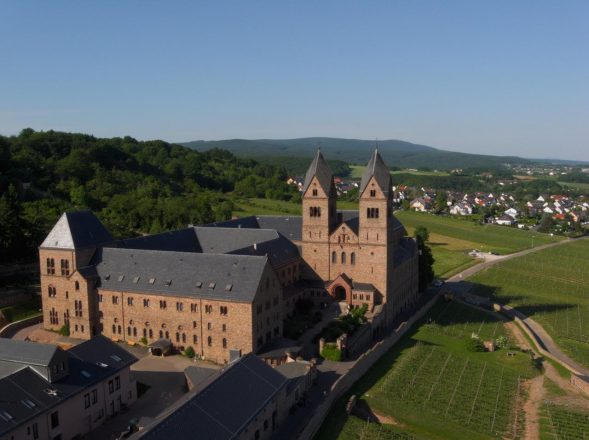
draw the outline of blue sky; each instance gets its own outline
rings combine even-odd
[[[560,1],[336,1],[120,1],[3,0],[0,6],[0,133],[13,135],[25,127],[85,132],[100,136],[130,135],[140,139],[160,138],[170,141],[235,138],[287,138],[313,136],[400,139],[458,151],[589,160],[589,1]]]

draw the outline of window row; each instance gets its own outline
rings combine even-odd
[[[341,265],[342,264],[346,264],[347,262],[347,257],[346,252],[342,252],[340,258]],[[337,254],[334,250],[332,253],[331,260],[332,264],[336,264],[338,261]],[[350,255],[350,263],[353,265],[357,264],[356,263],[356,255],[353,251]]]
[[[47,258],[46,261],[46,273],[49,275],[55,275],[56,270],[55,267],[55,259],[53,258]],[[70,273],[69,260],[65,259],[61,259],[60,262],[60,267],[61,275],[64,276],[68,276]]]
[[[184,311],[184,302],[175,302],[176,310],[180,312]],[[220,306],[219,308],[220,314],[224,316],[228,315],[228,306]],[[159,300],[159,308],[163,310],[167,309],[167,300]],[[148,309],[151,305],[151,300],[147,298],[143,298],[143,307]],[[119,295],[112,295],[112,303],[116,306],[119,302]],[[213,305],[205,305],[205,313],[213,313]],[[197,304],[190,304],[190,309],[191,313],[196,313],[198,309]],[[127,297],[127,306],[134,306],[134,297]],[[99,293],[98,298],[98,302],[103,302],[103,295]]]

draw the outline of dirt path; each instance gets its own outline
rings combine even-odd
[[[529,440],[536,440],[540,438],[540,429],[539,425],[540,419],[540,406],[544,398],[545,392],[543,385],[544,383],[544,375],[540,375],[528,381],[528,395],[526,401],[523,406],[523,410],[525,415],[525,432],[524,439]]]

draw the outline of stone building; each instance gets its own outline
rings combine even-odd
[[[11,340],[0,338],[0,425],[0,440],[60,440],[80,438],[135,402],[137,385],[130,373],[130,366],[138,360],[124,349],[103,337],[96,337],[65,351],[54,345]]]
[[[257,352],[282,336],[283,319],[293,312],[295,303],[302,297],[316,302],[343,301],[353,308],[367,303],[375,331],[389,329],[397,315],[413,306],[417,298],[417,250],[415,242],[405,236],[405,230],[392,213],[392,191],[390,174],[377,150],[373,153],[361,181],[359,211],[338,211],[333,175],[319,150],[306,175],[303,189],[302,216],[270,216],[250,217],[116,241],[90,211],[64,213],[39,249],[45,328],[56,330],[67,324],[71,336],[84,339],[100,334],[116,340],[153,342],[159,339],[169,339],[177,348],[192,346],[200,357],[222,363],[229,361],[229,350],[234,349],[244,353]]]

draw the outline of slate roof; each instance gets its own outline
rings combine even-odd
[[[63,214],[40,246],[42,248],[77,249],[82,249],[92,247],[96,247],[113,241],[113,237],[90,210],[74,212],[67,212]]]
[[[361,196],[372,177],[374,177],[384,194],[388,196],[391,186],[391,178],[390,171],[384,162],[377,149],[375,149],[366,167],[362,176],[359,192]]]
[[[0,417],[0,437],[9,432],[69,398],[113,375],[118,371],[129,366],[137,360],[134,356],[105,337],[97,336],[65,352],[67,356],[69,375],[55,382],[50,383],[28,366],[0,379],[0,413],[6,412],[11,416],[8,420],[4,417]],[[33,345],[46,346],[46,344],[38,344],[21,341],[13,341],[22,345],[24,350],[30,351],[29,344]],[[45,390],[55,390],[55,395],[50,394]],[[47,352],[52,351],[46,347]],[[105,366],[98,365],[99,362]]]
[[[214,440],[236,439],[245,428],[287,384],[288,380],[253,354],[248,354],[218,372],[216,377],[205,387],[195,392],[191,392],[179,402],[157,417],[155,421],[133,437],[148,440],[175,440],[192,439],[197,432],[199,438]]]
[[[219,299],[242,302],[251,302],[254,298],[265,267],[269,259],[264,256],[236,255],[232,254],[210,254],[149,250],[112,248],[103,248],[96,253],[95,260],[97,274],[100,278],[98,288],[104,290],[165,294],[180,296]]]
[[[255,247],[253,245],[230,252],[232,253],[230,254],[267,256],[271,264],[275,268],[300,259],[300,254],[298,248],[289,240],[282,236],[278,236],[277,238],[257,244]]]
[[[320,186],[327,195],[331,194],[333,187],[333,179],[332,172],[328,164],[319,150],[318,150],[306,173],[302,193],[304,194],[307,190],[313,178],[316,177]]]
[[[0,338],[0,361],[41,366],[48,366],[58,350],[58,346],[47,344],[39,344],[31,342],[26,342],[9,339]]]
[[[116,247],[131,249],[141,249],[184,252],[202,252],[193,227],[183,229],[156,234],[120,240],[113,245]]]

